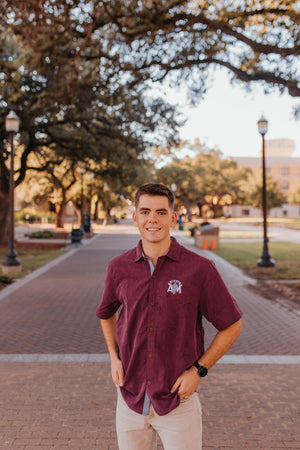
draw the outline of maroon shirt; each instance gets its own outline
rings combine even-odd
[[[122,394],[129,407],[137,413],[142,414],[146,389],[156,413],[160,415],[166,414],[178,406],[180,399],[176,392],[171,394],[171,388],[179,375],[201,357],[204,351],[204,331],[202,325],[203,316],[215,326],[219,331],[225,329],[240,319],[242,314],[216,269],[213,262],[188,250],[173,239],[168,254],[159,258],[152,276],[148,261],[143,257],[141,243],[136,247],[111,260],[108,266],[102,300],[95,314],[101,319],[107,319],[114,315],[120,306],[123,305],[117,324],[117,336],[120,358],[124,368],[124,385],[121,389]]]

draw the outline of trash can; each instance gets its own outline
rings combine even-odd
[[[219,227],[215,227],[208,223],[206,224],[201,226],[201,228],[198,228],[194,230],[194,235],[195,245],[197,248],[209,250],[214,250],[219,248]]]
[[[82,234],[83,234],[81,229],[79,228],[77,229],[72,229],[71,234],[71,242],[77,244],[81,243]]]

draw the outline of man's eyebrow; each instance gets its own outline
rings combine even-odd
[[[159,212],[167,212],[169,211],[165,208],[159,208],[161,209],[157,209],[154,211]],[[146,207],[143,207],[139,208],[139,211],[151,211],[151,209]]]

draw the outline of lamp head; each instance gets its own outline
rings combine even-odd
[[[258,125],[258,129],[259,133],[263,136],[267,133],[268,129],[268,122],[266,118],[262,115],[260,119],[259,119],[257,123]]]
[[[19,130],[20,120],[19,118],[13,110],[12,109],[6,117],[5,123],[5,127],[7,132],[12,132],[17,133]]]

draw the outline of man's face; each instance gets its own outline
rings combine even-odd
[[[140,197],[137,209],[133,214],[133,219],[135,224],[139,229],[143,241],[147,241],[149,243],[166,243],[170,238],[170,228],[176,225],[177,215],[170,207],[166,196],[153,196],[144,194]]]

